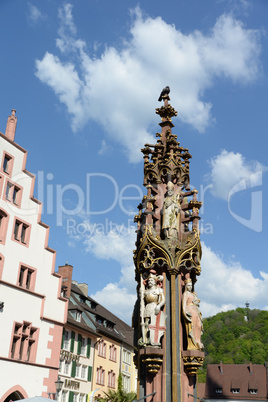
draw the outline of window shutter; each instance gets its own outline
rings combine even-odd
[[[72,361],[71,378],[72,376],[74,378],[76,374],[76,361]]]
[[[73,352],[74,352],[74,345],[75,337],[75,333],[73,330],[71,333],[71,338],[70,351]]]
[[[64,341],[65,335],[65,328],[63,328],[62,337],[61,348],[63,348]]]
[[[87,341],[87,356],[89,359],[90,355],[91,342],[91,338],[88,338]]]
[[[78,339],[77,354],[80,355],[81,353],[81,348],[82,338],[81,334],[78,334]]]
[[[90,365],[88,368],[88,381],[91,381],[92,379],[92,368]]]
[[[69,391],[69,398],[68,402],[73,402],[74,396],[74,392],[73,391]]]

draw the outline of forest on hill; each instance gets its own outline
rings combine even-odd
[[[207,364],[217,364],[221,361],[225,364],[242,364],[251,362],[255,364],[264,364],[268,359],[268,311],[245,308],[236,308],[238,309],[219,313],[217,315],[204,319],[204,333],[202,337],[202,341],[204,345],[205,358],[203,368],[199,370],[198,375],[199,382],[206,382],[206,370]]]

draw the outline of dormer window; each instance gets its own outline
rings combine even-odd
[[[249,389],[249,393],[252,395],[256,395],[258,393],[258,389]]]
[[[110,330],[112,330],[114,326],[114,324],[109,321],[106,321],[106,327]]]
[[[240,392],[240,388],[231,388],[231,392],[234,394],[239,394]]]
[[[81,303],[85,303],[86,301],[86,297],[82,295],[79,295],[79,300]]]
[[[215,393],[218,394],[222,394],[222,388],[215,388]]]
[[[99,316],[96,317],[96,322],[101,325],[103,325],[103,318]]]

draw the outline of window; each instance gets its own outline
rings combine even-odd
[[[79,300],[81,303],[85,303],[86,301],[86,297],[82,295],[79,295]]]
[[[106,344],[102,339],[98,344],[98,355],[102,357],[106,358]]]
[[[81,322],[81,319],[82,315],[81,311],[78,311],[77,309],[76,314],[76,321]]]
[[[258,392],[258,390],[256,389],[249,389],[249,393],[253,395],[256,395]]]
[[[78,402],[79,393],[78,395],[78,393],[74,393],[73,402]]]
[[[9,175],[11,175],[12,170],[13,160],[12,156],[7,154],[8,153],[4,153],[3,159],[2,170],[5,173]]]
[[[5,244],[6,235],[8,224],[9,217],[7,213],[3,210],[0,210],[0,243]]]
[[[215,393],[217,394],[221,394],[222,392],[222,388],[215,388]]]
[[[234,394],[239,394],[240,393],[240,389],[238,388],[231,388],[231,392]]]
[[[62,373],[63,372],[64,362],[63,360],[60,360],[59,365],[59,373]]]
[[[61,394],[61,402],[67,402],[67,396],[68,392],[69,391],[63,390]]]
[[[131,365],[131,354],[128,350],[124,349],[123,350],[123,362],[128,364]]]
[[[115,388],[115,372],[114,374],[113,370],[109,372],[108,373],[108,387]]]
[[[69,375],[70,375],[70,372],[71,362],[65,361],[64,372],[64,374]]]
[[[112,344],[109,348],[109,359],[112,361],[116,362],[117,354],[117,348],[113,345]]]
[[[104,320],[103,319],[102,317],[98,316],[96,318],[97,323],[101,325],[103,325]]]
[[[70,331],[66,331],[65,329],[64,333],[63,348],[63,349],[68,350],[69,350],[70,339],[70,335],[71,335]]]
[[[8,182],[7,183],[6,188],[6,192],[5,194],[6,200],[11,201],[11,192],[12,184]]]
[[[122,374],[123,385],[123,389],[127,392],[130,392],[130,376],[125,374]]]
[[[104,385],[105,381],[105,371],[102,367],[101,365],[97,370],[96,383],[100,385]]]
[[[27,245],[29,244],[30,232],[30,225],[17,219],[15,221],[13,235],[13,240],[15,240],[21,243],[22,244]]]
[[[20,200],[20,195],[21,189],[19,187],[15,186],[14,186],[12,198],[13,204],[18,205]]]
[[[38,329],[33,327],[30,323],[23,322],[23,324],[19,323],[15,323],[13,332],[11,350],[10,357],[14,359],[26,361],[33,362],[35,361],[36,351],[36,343],[38,335]]]
[[[36,270],[26,266],[21,266],[20,269],[19,273],[18,286],[22,287],[29,290],[34,290]]]
[[[85,394],[80,394],[79,397],[79,402],[84,402],[85,400]]]
[[[9,181],[6,183],[5,195],[6,200],[12,203],[17,206],[20,206],[21,202],[22,194],[22,188]]]
[[[87,366],[86,365],[82,365],[81,373],[81,377],[82,379],[86,379],[87,370]]]
[[[81,366],[82,365],[77,363],[76,366],[76,370],[75,377],[79,377],[80,379]]]
[[[106,321],[106,327],[111,330],[114,328],[114,324],[109,321]]]
[[[81,355],[85,356],[86,355],[87,345],[87,338],[82,337],[81,344]]]

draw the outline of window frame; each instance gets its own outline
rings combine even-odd
[[[113,388],[114,390],[115,386],[115,372],[112,370],[108,372],[108,387]]]
[[[39,334],[39,328],[32,326],[32,323],[24,321],[22,323],[14,322],[13,327],[9,357],[12,359],[32,363],[34,363],[36,359],[37,345]]]
[[[31,228],[31,224],[27,222],[22,220],[16,216],[15,215],[14,220],[12,235],[11,239],[17,243],[18,243],[27,247],[29,247],[30,237]]]
[[[9,215],[5,210],[1,208],[0,211],[0,244],[1,244],[5,245],[7,230],[8,229]]]
[[[101,366],[97,368],[96,379],[96,384],[105,386],[105,371],[102,366]]]
[[[98,356],[105,358],[106,358],[106,344],[104,340],[102,339],[98,344]]]
[[[111,346],[110,344],[109,351],[109,360],[113,361],[114,362],[118,361],[117,360],[117,349],[113,343]]]
[[[4,151],[3,154],[1,166],[1,172],[2,172],[10,177],[11,177],[13,169],[14,159],[14,157],[6,151]],[[5,161],[7,160],[7,162],[5,165]]]
[[[21,263],[20,264],[18,273],[17,286],[20,286],[18,287],[23,288],[30,291],[34,291],[35,287],[36,280],[36,276],[37,270],[34,268],[25,264]],[[28,281],[30,278],[30,283],[28,283]],[[29,278],[29,274],[30,272],[30,276]],[[22,272],[23,270],[23,274]]]
[[[4,192],[4,200],[19,208],[21,207],[21,203],[22,199],[23,188],[16,183],[12,182],[11,180],[7,180],[5,185]]]

